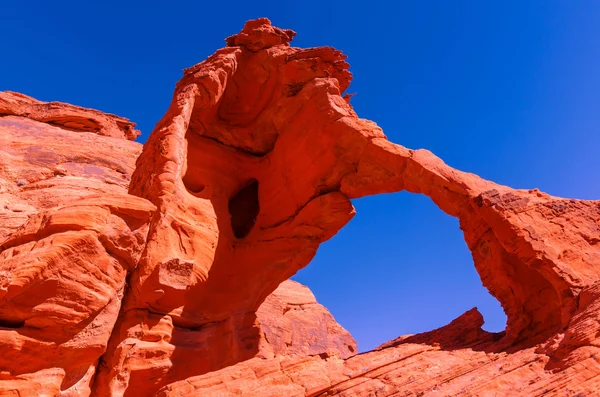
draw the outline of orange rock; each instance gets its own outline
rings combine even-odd
[[[104,136],[134,140],[140,135],[140,131],[134,129],[135,124],[124,118],[94,110],[57,102],[43,102],[20,93],[6,91],[0,94],[0,116],[19,116],[72,131],[79,132],[91,132]]]
[[[264,337],[269,344],[267,348],[271,349],[275,355],[319,356],[326,357],[334,356],[345,358],[355,355],[357,351],[356,343],[349,333],[336,322],[327,309],[318,303],[309,288],[291,280],[281,283],[273,293],[269,295],[257,311],[257,315],[264,333]]]
[[[581,348],[574,360],[567,365],[562,364],[557,367],[554,359],[534,348],[510,348],[504,351],[495,350],[495,336],[480,330],[482,319],[477,311],[470,311],[444,328],[418,336],[405,338],[385,347],[344,360],[334,357],[322,358],[317,356],[303,357],[279,356],[273,359],[254,358],[225,369],[171,384],[160,390],[156,396],[261,396],[270,397],[329,396],[333,395],[342,397],[407,395],[414,396],[509,396],[597,396],[600,384],[598,378],[600,367],[596,348]]]
[[[26,114],[39,101],[13,93],[0,93],[0,104],[18,104],[17,109],[5,107],[6,115],[0,117],[0,174],[2,203],[0,227],[0,396],[17,392],[21,395],[90,395],[92,381],[104,352],[118,316],[126,284],[126,276],[135,268],[145,247],[150,217],[155,208],[150,202],[127,194],[127,187],[142,145],[84,129],[68,128],[14,114]],[[161,316],[145,311],[124,312],[119,324],[131,324],[130,337],[148,344],[160,341],[162,346],[153,351],[154,361],[143,348],[141,357],[135,357],[136,349],[129,349],[132,377],[148,383],[147,377],[161,370],[160,362],[177,363],[197,362],[195,366],[189,366],[190,376],[197,375],[199,367],[220,368],[252,356],[254,351],[245,347],[254,337],[268,356],[285,351],[300,354],[335,354],[346,357],[357,344],[315,300],[308,288],[287,280],[261,307],[257,317],[254,313],[234,317],[224,322],[195,329],[174,327],[169,316]],[[78,109],[82,117],[111,118],[99,112],[63,104],[52,104],[56,115],[68,115],[72,108]],[[185,281],[185,274],[166,267],[160,277],[175,288]],[[231,350],[236,345],[239,352],[223,359],[205,352]],[[273,340],[273,347],[268,344],[266,335]],[[264,332],[259,323],[265,321]]]
[[[119,313],[128,272],[135,267],[144,248],[150,217],[156,208],[148,201],[126,194],[135,160],[141,149],[139,144],[122,139],[136,137],[132,122],[100,112],[57,103],[45,104],[20,94],[0,92],[0,273],[0,395],[88,395],[99,357],[103,354]]]
[[[44,103],[20,94],[5,92],[0,92],[0,203],[0,242],[27,221],[28,217],[42,209],[56,206],[62,203],[70,203],[83,196],[101,193],[125,194],[135,165],[135,161],[141,150],[141,144],[116,138],[124,138],[127,131],[132,140],[138,133],[127,120],[92,110],[56,103]],[[87,124],[83,123],[77,124],[79,120],[87,120]]]
[[[0,213],[0,341],[5,353],[0,360],[0,389],[25,394],[120,396],[268,396],[517,395],[594,396],[600,386],[600,202],[557,198],[535,190],[515,190],[454,169],[426,150],[411,150],[389,142],[378,126],[357,116],[344,95],[351,78],[344,55],[331,48],[298,49],[288,45],[295,33],[273,27],[266,18],[248,22],[242,32],[227,39],[227,47],[187,70],[177,86],[170,108],[155,128],[132,169],[139,145],[115,137],[131,137],[114,118],[61,104],[51,118],[30,98],[4,94],[1,104],[14,110],[0,112],[0,139],[7,143],[0,170],[0,192],[8,203]],[[445,213],[458,218],[482,282],[501,303],[508,317],[506,331],[494,334],[482,330],[483,319],[475,308],[443,328],[419,335],[400,337],[371,352],[355,355],[355,342],[302,285],[284,281],[310,262],[320,244],[331,237],[353,217],[352,198],[401,190],[428,195]],[[94,113],[96,129],[83,122],[64,123],[73,114]],[[47,124],[58,118],[60,127]]]

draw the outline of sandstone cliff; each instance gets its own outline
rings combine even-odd
[[[114,327],[125,290],[127,274],[137,262],[146,240],[149,219],[156,208],[149,202],[127,194],[131,174],[143,146],[126,139],[134,139],[138,134],[127,120],[95,111],[56,103],[46,104],[17,93],[0,93],[0,325],[0,395],[41,396],[90,396],[93,376]],[[258,309],[256,324],[264,349],[271,354],[336,355],[346,358],[356,351],[356,342],[316,300],[309,289],[293,281],[283,281]],[[186,349],[198,351],[200,338],[226,337],[220,328],[195,330],[163,328],[165,324],[154,324],[138,329],[149,338],[162,332],[188,339]],[[151,368],[161,361],[145,356],[145,368]],[[53,118],[46,117],[49,108]],[[96,125],[105,125],[101,131]]]
[[[188,396],[268,396],[517,395],[594,396],[600,385],[600,202],[557,198],[536,190],[515,190],[451,168],[426,150],[411,150],[389,142],[377,124],[357,117],[344,93],[351,79],[344,54],[331,48],[300,49],[289,46],[295,32],[273,27],[266,18],[248,22],[241,32],[227,39],[227,45],[203,62],[186,70],[175,91],[171,105],[144,146],[128,141],[138,135],[132,124],[121,118],[63,104],[45,104],[19,94],[0,94],[0,197],[0,389],[5,395]],[[508,317],[506,331],[495,334],[482,331],[483,317],[474,308],[446,326],[424,334],[398,338],[373,351],[355,356],[356,344],[304,287],[285,280],[310,262],[320,243],[330,238],[354,216],[351,198],[404,190],[429,196],[445,213],[458,218],[483,284],[501,303]]]

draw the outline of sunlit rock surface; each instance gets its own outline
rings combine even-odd
[[[377,124],[357,117],[344,93],[352,78],[343,54],[331,48],[300,49],[289,46],[295,32],[274,28],[267,19],[252,20],[209,59],[186,70],[169,108],[141,150],[133,124],[124,119],[65,104],[47,104],[19,94],[0,93],[0,389],[4,395],[117,396],[355,396],[436,395],[595,396],[600,387],[600,202],[553,197],[537,190],[515,190],[454,169],[426,150],[411,150],[389,142]],[[446,214],[457,217],[483,283],[504,307],[508,320],[504,333],[482,331],[483,317],[473,308],[446,326],[428,333],[398,338],[359,356],[353,339],[314,298],[308,289],[287,279],[309,263],[321,243],[336,234],[354,215],[351,198],[404,190],[429,196]]]

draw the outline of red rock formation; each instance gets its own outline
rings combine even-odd
[[[260,321],[264,336],[274,354],[292,356],[320,356],[324,357],[335,356],[342,358],[347,358],[357,353],[356,343],[349,333],[336,322],[326,308],[316,302],[314,295],[308,288],[294,281],[288,280],[280,284],[274,292],[266,298],[257,311],[257,316]]]
[[[123,119],[94,111],[62,104],[45,104],[20,94],[0,93],[0,241],[0,389],[0,395],[18,395],[22,396],[87,395],[99,358],[104,352],[118,315],[128,272],[135,267],[144,248],[150,218],[156,207],[145,200],[126,194],[129,178],[141,145],[123,139],[126,132],[131,139],[137,135],[132,124]]]
[[[12,395],[17,391],[22,395],[89,395],[91,382],[118,316],[125,287],[126,276],[136,265],[146,241],[149,219],[155,207],[149,202],[126,193],[141,145],[123,139],[113,119],[126,123],[124,119],[64,104],[52,104],[54,114],[70,127],[48,123],[32,111],[40,102],[20,94],[0,92],[0,101],[4,115],[0,117],[0,313],[0,395]],[[259,331],[268,354],[335,354],[345,358],[357,349],[355,342],[316,301],[308,289],[293,281],[286,281],[259,307],[258,318],[266,324]],[[102,136],[84,127],[78,129],[68,118],[74,108],[78,111],[76,118],[96,118],[109,127]],[[222,327],[208,327],[198,332],[189,332],[183,337],[198,336],[193,342],[222,338]],[[165,331],[169,338],[178,338],[178,330],[151,323],[151,318],[142,330],[148,336]],[[248,316],[253,326],[256,319]]]
[[[358,396],[530,396],[598,396],[600,364],[597,354],[599,349],[590,345],[572,352],[568,361],[558,360],[541,347],[497,349],[497,336],[480,330],[483,320],[477,310],[471,310],[441,329],[416,336],[402,338],[384,347],[343,360],[337,357],[301,357],[279,356],[269,360],[254,358],[227,368],[166,386],[156,396],[262,396],[266,397],[327,396],[353,397]],[[597,332],[597,325],[585,332],[589,337]],[[587,319],[592,322],[597,322],[597,313]]]
[[[121,139],[110,139],[106,137],[125,138],[124,132],[131,140],[139,134],[127,120],[95,111],[57,103],[43,103],[21,94],[6,92],[0,95],[0,203],[0,243],[41,208],[47,208],[70,202],[84,196],[100,193],[126,193],[130,176],[135,166],[135,160],[142,149],[139,144]],[[99,128],[95,130],[85,126],[81,120],[85,120]],[[98,136],[101,130],[104,136]]]
[[[132,175],[128,195],[123,191],[127,177],[95,197],[85,197],[100,184],[104,189],[109,179],[78,165],[72,171],[85,187],[64,188],[69,201],[58,200],[53,190],[42,202],[38,193],[27,197],[15,176],[25,162],[21,146],[13,144],[16,160],[13,173],[2,171],[9,206],[2,212],[4,240],[0,255],[0,295],[0,321],[12,330],[0,330],[0,343],[13,353],[0,366],[5,387],[34,395],[34,388],[53,388],[51,395],[159,396],[266,396],[455,395],[599,395],[600,377],[600,202],[557,198],[535,190],[515,190],[451,168],[426,150],[411,150],[389,142],[374,123],[357,117],[343,94],[351,78],[344,55],[330,48],[299,49],[288,46],[295,32],[274,28],[266,18],[248,22],[242,32],[227,39],[228,46],[186,72],[176,88],[171,106],[145,144]],[[396,339],[371,352],[353,356],[354,341],[308,293],[292,282],[277,287],[312,259],[320,243],[333,236],[354,214],[350,198],[404,190],[429,196],[445,213],[458,218],[483,283],[501,303],[508,317],[506,332],[495,334],[483,332],[481,315],[473,309],[438,331]],[[0,117],[12,130],[35,129],[66,135],[63,129],[40,123],[50,119],[34,114],[35,122],[17,116]],[[54,173],[61,162],[41,155],[43,171],[27,164],[35,175]],[[127,147],[127,141],[80,132],[68,135],[106,141]],[[55,148],[63,156],[81,159],[73,147]],[[57,113],[61,125],[81,130],[84,123],[70,123]],[[100,281],[74,281],[80,271]],[[32,358],[21,364],[15,357],[24,350]],[[63,177],[49,175],[52,188]],[[24,115],[31,112],[3,111],[6,115]],[[96,156],[84,164],[103,164]]]
[[[51,125],[60,127],[66,130],[92,132],[104,136],[134,140],[141,134],[134,128],[135,124],[126,119],[94,110],[57,102],[42,102],[23,94],[6,91],[0,98],[0,116],[19,116]]]

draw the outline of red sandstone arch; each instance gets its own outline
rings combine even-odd
[[[169,317],[175,326],[198,329],[210,324],[227,324],[234,334],[243,332],[248,343],[239,346],[239,337],[222,365],[258,355],[258,337],[242,330],[252,326],[247,318],[281,282],[309,263],[320,243],[334,235],[355,214],[349,198],[404,190],[429,196],[445,213],[458,218],[484,286],[500,301],[508,317],[505,337],[496,344],[497,348],[535,344],[567,326],[577,307],[577,296],[583,287],[597,277],[597,252],[586,240],[598,223],[597,203],[558,199],[535,190],[517,191],[451,168],[426,150],[410,150],[388,141],[379,127],[371,121],[359,119],[342,95],[351,80],[344,54],[330,48],[299,49],[288,46],[294,33],[272,27],[267,19],[248,22],[242,32],[228,39],[228,46],[194,67],[188,69],[176,88],[171,107],[156,127],[137,162],[129,193],[148,199],[159,208],[152,221],[145,253],[136,271],[122,313],[143,310]],[[232,228],[229,202],[252,180],[257,181],[258,212],[248,233],[237,234]],[[579,216],[587,232],[557,230],[555,220]],[[116,332],[106,356],[118,361],[123,342]],[[586,252],[568,265],[561,259],[572,254],[572,245]],[[113,375],[100,374],[100,383],[107,385],[119,373],[113,369]],[[208,365],[196,369],[200,373],[220,368]]]
[[[536,246],[536,236],[529,233],[521,217],[531,213],[550,212],[558,206],[569,212],[569,204],[536,191],[517,191],[453,169],[426,150],[413,151],[387,141],[381,130],[372,122],[358,118],[342,96],[350,78],[343,54],[326,48],[301,50],[289,47],[290,34],[273,27],[263,20],[248,23],[242,34],[229,41],[239,44],[219,51],[207,60],[189,69],[177,87],[172,105],[153,133],[140,158],[130,192],[149,199],[161,208],[160,223],[171,216],[170,225],[155,231],[175,239],[185,233],[204,237],[186,240],[190,246],[170,255],[196,258],[188,281],[194,296],[228,295],[228,308],[207,308],[206,302],[191,311],[196,318],[180,319],[184,322],[213,321],[235,309],[253,310],[276,285],[307,264],[319,243],[334,234],[354,213],[348,198],[403,190],[427,195],[446,213],[458,218],[483,283],[502,304],[508,316],[507,337],[513,341],[551,332],[565,326],[575,307],[574,297],[592,268],[570,269],[570,281],[566,281],[560,262],[554,261],[547,245]],[[260,207],[255,226],[245,239],[233,237],[226,204],[251,178],[259,181],[258,198]],[[201,193],[192,195],[188,193],[195,186],[204,186]],[[182,297],[181,305],[194,306]],[[213,249],[206,250],[207,241],[212,241]],[[230,279],[232,283],[224,286],[224,279]],[[237,88],[246,82],[244,92]],[[162,261],[155,257],[153,267]]]
[[[600,202],[556,198],[535,190],[514,190],[451,168],[426,150],[411,150],[389,142],[374,122],[358,118],[343,95],[351,78],[344,55],[332,48],[299,49],[288,46],[294,33],[273,27],[267,19],[248,22],[241,33],[227,39],[228,46],[189,70],[178,84],[169,110],[157,125],[138,160],[127,195],[117,189],[115,194],[68,203],[58,200],[19,229],[1,232],[0,263],[11,272],[0,281],[0,316],[11,329],[1,331],[10,356],[1,363],[11,365],[23,346],[30,356],[41,349],[51,349],[49,367],[17,368],[7,376],[13,384],[41,379],[59,392],[81,385],[97,395],[127,396],[160,394],[177,395],[208,388],[201,375],[240,363],[224,372],[244,370],[244,359],[262,360],[265,372],[250,371],[259,390],[265,373],[284,374],[282,384],[290,381],[276,348],[268,345],[255,312],[273,290],[311,260],[320,243],[330,238],[355,215],[350,198],[404,190],[429,196],[445,213],[457,217],[483,283],[501,303],[508,317],[506,335],[497,341],[481,331],[479,315],[471,311],[447,326],[447,330],[467,330],[467,347],[484,340],[487,352],[523,351],[534,345],[546,364],[535,364],[538,372],[583,360],[578,348],[596,346],[600,249]],[[338,373],[321,385],[300,388],[302,393],[315,396],[337,387],[340,393],[353,387],[343,383],[372,372],[355,368],[362,360],[330,361],[307,358],[317,369],[332,364]],[[87,129],[102,135],[135,137],[133,126],[120,119],[102,116],[90,124],[82,123],[82,108],[74,110],[73,125],[60,118],[59,127]],[[98,264],[117,276],[100,285],[104,293],[95,295],[95,283],[84,281],[85,289],[68,277],[74,246],[83,249],[72,261],[94,272]],[[21,292],[30,287],[38,295],[66,286],[66,280],[81,289],[86,299],[62,291],[54,306],[45,309]],[[431,351],[445,346],[434,331],[410,339],[415,344],[427,344]],[[48,116],[43,103],[31,105],[31,119],[56,122],[55,115]],[[17,116],[22,106],[11,96],[2,113]],[[28,250],[41,254],[54,243],[57,247],[41,261],[27,256]],[[84,357],[58,365],[55,361],[74,352]],[[81,190],[107,189],[91,182]],[[19,313],[4,311],[7,304],[19,306]],[[38,280],[48,279],[49,289],[39,288]],[[40,157],[46,165],[59,161]],[[80,340],[82,330],[93,337]],[[39,376],[50,367],[48,377]]]

